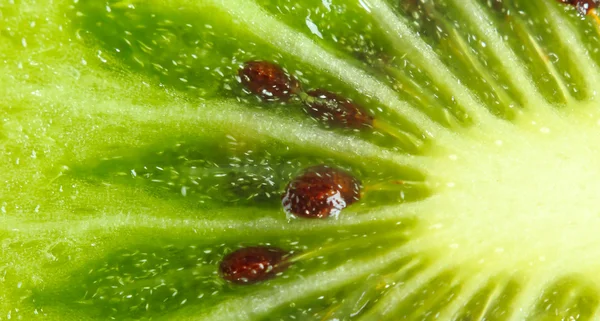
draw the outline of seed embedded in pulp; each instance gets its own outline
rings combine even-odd
[[[583,15],[590,13],[590,11],[596,8],[597,8],[600,3],[600,1],[596,0],[557,0],[562,3],[569,4],[576,7],[579,13]]]
[[[300,84],[296,79],[289,75],[278,65],[274,63],[266,61],[250,61],[245,63],[243,67],[239,71],[241,82],[250,92],[259,96],[264,100],[269,101],[287,101],[300,90]]]
[[[360,199],[360,192],[361,188],[360,181],[345,171],[322,165],[309,168],[302,174],[291,181],[286,188],[285,194],[282,199],[282,204],[286,212],[297,217],[314,218],[325,218],[331,216],[337,216],[341,210]]]
[[[308,96],[304,101],[307,113],[319,120],[330,125],[344,128],[359,129],[372,126],[373,118],[359,105],[337,94],[321,89],[317,89],[306,92]]]
[[[400,0],[399,4],[402,9],[406,12],[411,12],[409,13],[415,12],[419,9],[420,5],[420,1],[418,0]]]
[[[256,246],[254,247],[248,247],[237,250],[225,256],[220,265],[220,274],[226,280],[236,284],[251,284],[273,278],[278,273],[286,269],[290,265],[285,261],[289,253],[280,248],[263,246]]]

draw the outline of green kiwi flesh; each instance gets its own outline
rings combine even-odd
[[[600,233],[600,149],[600,113],[596,86],[600,83],[600,26],[593,10],[583,17],[579,9],[556,0],[198,0],[5,0],[0,3],[0,267],[0,320],[587,320],[600,319]],[[247,60],[274,61],[305,88],[330,91],[364,107],[375,121],[368,130],[338,128],[307,116],[299,99],[268,103],[244,89],[237,72]],[[324,164],[338,167],[355,176],[366,188],[359,201],[342,210],[339,216],[316,220],[290,217],[281,208],[281,194],[287,183],[308,167]],[[251,246],[275,246],[293,254],[290,264],[273,278],[249,285],[231,284],[219,274],[219,264],[226,254]]]

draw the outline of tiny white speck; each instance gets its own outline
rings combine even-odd
[[[496,145],[501,146],[503,145],[503,141],[501,140],[496,140],[495,143]]]
[[[25,38],[22,38],[21,42],[22,42],[23,47],[27,47],[27,42]]]
[[[542,127],[540,130],[540,132],[541,132],[545,134],[546,134],[550,133],[550,129],[546,127]]]
[[[370,14],[371,10],[367,4],[364,0],[359,0],[360,5],[368,12],[369,12]]]
[[[107,63],[107,60],[100,55],[102,55],[102,51],[98,50],[97,52],[97,56],[99,60],[103,63]]]
[[[458,156],[453,154],[451,155],[449,155],[449,159],[454,161],[458,159]]]
[[[312,33],[322,39],[323,39],[323,35],[322,34],[319,30],[317,25],[310,19],[310,16],[306,17],[305,23]]]

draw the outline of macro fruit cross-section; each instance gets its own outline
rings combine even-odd
[[[600,197],[600,101],[600,19],[596,0],[3,0],[0,5],[0,320],[319,320],[457,320],[600,320]]]

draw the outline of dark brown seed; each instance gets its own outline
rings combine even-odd
[[[505,12],[503,1],[504,0],[491,0],[490,6],[494,11],[499,12]]]
[[[600,3],[600,0],[558,0],[559,2],[572,5],[572,6],[577,7],[576,8],[580,14],[585,15],[589,13],[592,10],[598,7]]]
[[[251,284],[273,278],[278,273],[286,269],[289,265],[286,260],[289,253],[281,249],[275,247],[259,246],[239,249],[225,256],[220,265],[220,274],[226,280],[236,284]]]
[[[286,212],[298,217],[313,218],[325,218],[331,216],[337,216],[341,210],[360,199],[360,181],[348,173],[339,169],[335,169],[324,165],[320,165],[309,168],[302,174],[291,181],[286,188],[285,194],[282,198],[282,204]]]
[[[344,128],[359,129],[372,126],[373,118],[361,107],[351,101],[331,92],[321,89],[318,89],[307,92],[310,97],[304,100],[306,112],[318,120],[329,125]]]
[[[245,63],[243,67],[239,71],[241,82],[250,92],[259,96],[266,101],[278,101],[276,100],[286,101],[290,99],[292,95],[298,92],[300,88],[299,82],[294,78],[286,73],[280,66],[274,63],[266,61],[250,61]]]
[[[420,4],[419,0],[400,0],[399,5],[400,3],[400,8],[404,11],[410,13],[412,13],[418,10],[420,6]]]

